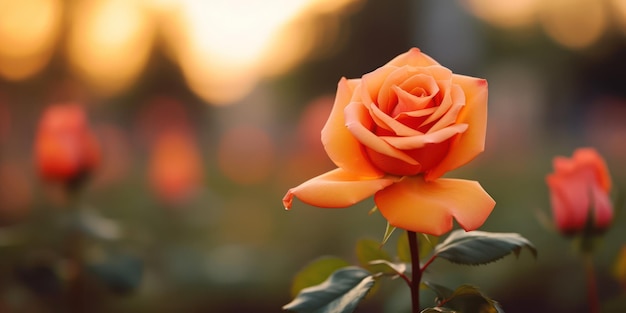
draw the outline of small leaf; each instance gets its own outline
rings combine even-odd
[[[436,298],[435,301],[439,303],[440,302],[451,297],[452,296],[454,292],[453,290],[441,285],[436,284],[428,281],[424,281],[423,284],[426,286],[436,294]]]
[[[440,302],[438,307],[444,307],[453,310],[452,312],[458,311],[459,312],[495,313],[504,313],[498,303],[481,293],[479,289],[476,287],[468,285],[459,286],[450,297]]]
[[[385,233],[381,244],[382,245],[386,244],[386,243],[390,237],[396,229],[396,227],[392,226],[387,222]]]
[[[420,313],[457,313],[457,311],[448,308],[442,307],[436,307],[432,308],[428,308],[421,311]]]
[[[387,273],[404,274],[407,270],[407,264],[405,263],[394,263],[387,260],[374,260],[369,262],[369,264],[374,265],[384,265],[387,269],[380,271],[381,272]]]
[[[353,266],[348,266],[335,271],[326,281],[318,285],[306,288],[300,291],[296,298],[282,308],[288,310],[300,313],[346,313],[353,312],[358,304],[372,287],[375,281],[372,275],[367,271],[361,268]]]
[[[470,265],[477,265],[489,263],[498,260],[513,252],[517,257],[523,247],[527,247],[536,258],[537,253],[536,248],[527,239],[516,233],[492,233],[480,231],[476,231],[466,232],[462,230],[456,230],[451,233],[444,242],[436,246],[433,253],[438,257],[441,257],[454,263]]]
[[[290,292],[291,297],[295,297],[302,289],[319,284],[326,280],[333,272],[339,269],[351,265],[346,261],[338,257],[327,256],[321,257],[311,262],[302,269],[295,275]]]
[[[387,267],[379,265],[374,265],[370,264],[370,261],[375,260],[386,260],[391,261],[391,257],[389,255],[386,251],[382,249],[381,245],[377,241],[369,239],[362,239],[357,242],[356,249],[356,254],[361,266],[367,269],[373,273],[384,272]]]

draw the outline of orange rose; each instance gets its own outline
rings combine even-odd
[[[486,80],[454,74],[418,49],[413,48],[407,52],[398,56],[385,65],[359,79],[340,79],[332,113],[322,131],[322,141],[327,153],[338,168],[308,181],[288,191],[283,200],[285,207],[290,209],[294,195],[306,203],[319,207],[334,208],[347,207],[375,194],[375,201],[380,211],[392,226],[423,233],[441,235],[451,230],[454,217],[465,230],[474,230],[482,225],[496,204],[476,181],[439,178],[445,173],[463,165],[483,151],[486,129],[488,88]]]
[[[84,110],[81,106],[72,104],[50,106],[46,109],[40,121],[35,141],[35,152],[36,162],[40,174],[44,179],[67,183],[75,183],[95,168],[100,163],[100,149],[97,141],[88,124]]]
[[[554,173],[547,175],[546,180],[550,190],[551,201],[554,218],[558,229],[564,234],[570,235],[585,231],[587,226],[591,226],[592,231],[601,232],[609,226],[613,217],[613,209],[609,194],[611,187],[611,180],[605,162],[594,148],[580,148],[575,151],[571,159],[559,156],[553,159]]]

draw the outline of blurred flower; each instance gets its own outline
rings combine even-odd
[[[558,156],[553,159],[554,173],[547,175],[546,180],[550,190],[551,204],[556,225],[561,232],[566,235],[578,234],[588,230],[595,232],[602,232],[608,228],[613,218],[613,209],[609,194],[611,187],[611,180],[605,162],[594,148],[580,148],[575,151],[572,158]]]
[[[92,171],[100,162],[100,147],[88,123],[84,108],[77,104],[59,104],[48,107],[41,118],[35,140],[35,156],[37,168],[41,177],[47,180],[71,184],[77,183]]]
[[[487,112],[487,82],[483,79],[454,74],[418,49],[414,48],[360,79],[340,80],[334,105],[329,118],[322,131],[322,141],[327,153],[338,168],[310,180],[288,191],[283,200],[285,207],[290,209],[294,196],[311,205],[332,208],[347,207],[374,194],[377,207],[391,225],[411,231],[440,235],[452,230],[453,216],[465,230],[474,230],[482,225],[496,204],[476,181],[439,178],[444,174],[469,162],[484,149]]]
[[[188,199],[196,192],[201,182],[202,174],[202,162],[198,150],[193,141],[191,135],[187,132],[174,129],[162,133],[158,136],[152,147],[149,169],[150,182],[158,196],[163,201],[174,204]]]

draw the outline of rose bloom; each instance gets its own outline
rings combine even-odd
[[[605,162],[594,148],[580,148],[575,151],[572,158],[558,156],[553,159],[554,172],[546,176],[547,184],[550,190],[551,205],[556,225],[563,234],[570,235],[586,231],[588,226],[592,232],[602,232],[609,226],[613,218],[613,209],[609,194],[611,187],[611,179]]]
[[[59,104],[48,107],[44,112],[40,121],[35,140],[35,160],[40,176],[46,180],[72,184],[78,182],[99,165],[100,161],[100,148],[94,135],[89,127],[86,115],[82,106],[75,104]]]
[[[373,195],[378,209],[391,225],[407,230],[440,236],[452,229],[454,219],[466,230],[474,230],[482,225],[496,204],[476,181],[440,178],[444,174],[467,163],[484,150],[486,129],[488,89],[487,80],[454,74],[415,47],[376,70],[357,79],[342,78],[339,82],[333,109],[322,131],[322,141],[328,155],[338,168],[314,178],[288,191],[282,201],[287,209],[291,208],[294,196],[311,205],[328,208],[348,207]]]

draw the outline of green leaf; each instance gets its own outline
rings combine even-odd
[[[462,230],[455,230],[442,243],[436,246],[433,252],[435,256],[444,258],[451,262],[460,264],[471,265],[477,265],[489,263],[498,260],[513,252],[517,257],[523,247],[527,247],[536,258],[537,253],[536,248],[527,239],[516,233],[492,233],[480,231],[476,231],[466,232]]]
[[[453,290],[441,285],[436,284],[428,281],[424,281],[423,284],[426,286],[436,294],[436,298],[435,301],[439,303],[440,302],[451,297],[454,293],[454,291]]]
[[[404,274],[407,270],[407,263],[394,263],[387,260],[374,260],[369,262],[369,264],[374,265],[378,265],[386,267],[383,271],[379,271],[385,273]]]
[[[336,271],[326,280],[321,284],[301,290],[297,297],[283,307],[284,310],[288,310],[300,313],[344,313],[353,312],[358,304],[372,287],[375,281],[372,275],[367,271],[361,268],[353,266],[349,266],[340,269]]]
[[[440,302],[438,307],[444,307],[452,311],[441,311],[444,312],[465,312],[488,313],[504,313],[498,303],[481,293],[479,289],[476,287],[468,285],[459,286],[450,297]]]
[[[356,249],[356,254],[358,259],[361,266],[367,269],[372,273],[385,272],[386,266],[375,264],[370,264],[370,261],[377,260],[384,260],[391,261],[391,258],[387,252],[383,250],[379,242],[375,240],[369,239],[362,239],[357,242]]]
[[[457,311],[448,308],[442,307],[436,307],[432,308],[428,308],[421,311],[420,313],[457,313]]]
[[[295,275],[290,292],[291,297],[295,297],[302,289],[319,284],[326,280],[335,270],[351,265],[346,261],[337,257],[325,256],[317,259],[311,262],[303,268]]]

